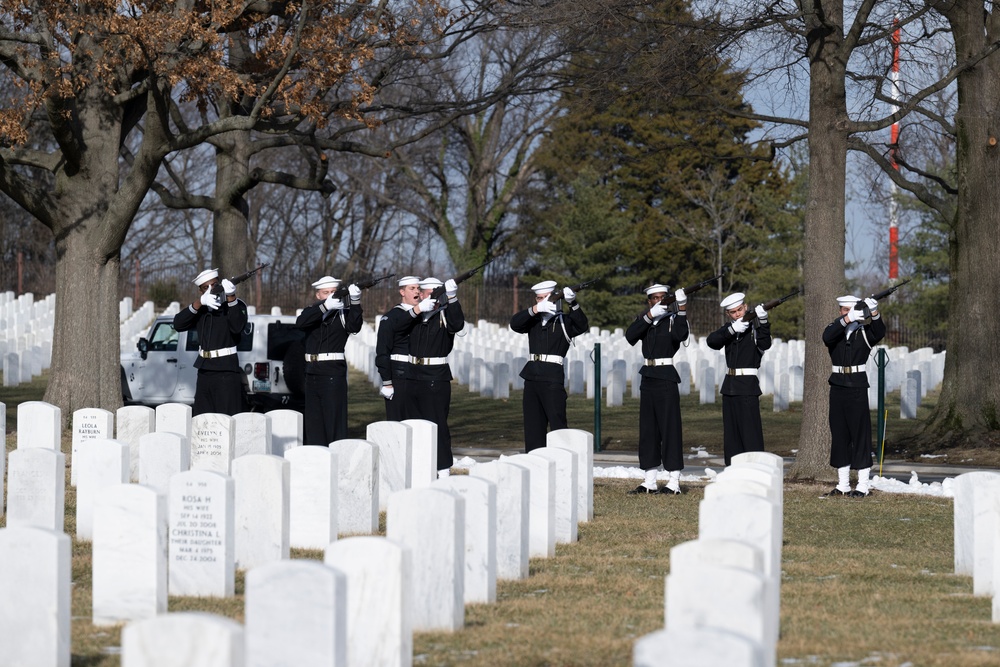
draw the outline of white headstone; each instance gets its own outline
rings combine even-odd
[[[0,608],[0,626],[3,630],[3,639],[0,643],[0,665],[69,667],[71,658],[71,539],[64,533],[31,526],[0,528]]]
[[[984,475],[973,478],[973,595],[992,595],[994,591],[993,581],[995,537],[1000,529],[1000,475]]]
[[[170,595],[229,597],[234,594],[235,584],[234,549],[234,483],[231,477],[213,471],[193,470],[174,475],[171,479],[168,502],[169,532],[169,572],[168,590]]]
[[[593,435],[588,431],[577,429],[557,429],[548,433],[546,437],[546,446],[567,449],[577,454],[578,470],[578,488],[577,521],[583,523],[593,519],[593,458],[594,454]]]
[[[130,481],[139,482],[139,445],[141,437],[156,431],[156,414],[154,409],[146,406],[125,406],[118,409],[115,415],[116,430],[115,439],[128,444],[130,449]]]
[[[285,458],[269,455],[246,455],[232,462],[232,476],[235,486],[235,539],[234,543],[236,568],[249,569],[278,560],[290,558],[289,524],[290,464]]]
[[[389,496],[395,492],[410,488],[411,482],[410,478],[412,454],[412,428],[400,422],[381,421],[368,424],[365,439],[377,445],[379,450],[379,494],[380,510],[386,510]]]
[[[250,454],[269,454],[273,453],[271,427],[271,419],[267,414],[252,412],[244,412],[233,415],[234,431],[234,458]]]
[[[95,501],[92,556],[92,608],[94,625],[107,625],[153,617],[167,612],[167,497],[154,489],[132,484],[121,484],[103,488]]]
[[[322,549],[338,538],[338,491],[338,458],[335,450],[325,446],[303,446],[288,450],[284,457],[290,465],[289,524],[289,542],[292,548]]]
[[[465,501],[465,547],[464,600],[466,604],[477,603],[491,603],[496,601],[497,560],[496,555],[497,512],[496,496],[496,484],[484,478],[467,475],[456,475],[443,478],[435,482],[435,486],[460,495]]]
[[[72,452],[71,461],[75,461],[79,443],[87,440],[104,439],[114,439],[114,414],[106,410],[95,408],[85,408],[73,411],[72,428]],[[71,470],[71,483],[76,486],[77,471],[75,464]]]
[[[519,454],[509,457],[503,457],[502,461],[523,467],[529,471],[529,556],[547,558],[555,555],[555,463],[548,459],[530,454]]]
[[[194,470],[210,470],[229,475],[234,453],[234,431],[233,418],[228,415],[216,413],[204,413],[193,417],[191,421],[192,434],[191,441],[190,468]]]
[[[974,572],[974,506],[975,498],[974,491],[979,479],[986,477],[998,477],[998,473],[990,471],[975,471],[956,476],[953,483],[954,501],[954,560],[955,574],[972,576]]]
[[[331,444],[331,449],[336,452],[338,463],[337,504],[338,518],[337,522],[339,534],[370,534],[377,533],[379,529],[379,487],[380,449],[373,443],[358,439],[344,439]]]
[[[182,612],[165,614],[126,625],[122,632],[122,667],[244,667],[244,629],[242,625],[228,618],[204,612]]]
[[[765,667],[760,647],[751,640],[726,630],[710,628],[676,630],[660,630],[638,638],[633,649],[633,667],[663,667],[665,656],[669,656],[669,667]]]
[[[410,549],[412,560],[412,619],[414,631],[456,631],[464,626],[464,556],[465,500],[458,495],[436,488],[399,490],[389,499],[386,523],[386,534],[389,539]]]
[[[532,455],[536,455],[551,460],[555,465],[555,494],[554,498],[555,518],[555,538],[557,543],[567,544],[577,541],[578,465],[578,458],[575,452],[567,449],[545,446],[532,451]]]
[[[168,494],[170,478],[176,474],[190,469],[190,447],[185,437],[177,433],[166,431],[157,431],[140,437],[139,446],[139,483]]]
[[[764,451],[752,451],[737,454],[732,457],[731,461],[733,465],[744,463],[754,463],[770,465],[782,476],[784,471],[784,462],[782,458],[776,454]]]
[[[347,636],[348,664],[352,667],[411,667],[413,651],[411,596],[412,561],[408,548],[382,537],[351,537],[328,545],[324,561],[344,573],[347,580]]]
[[[43,447],[49,449],[60,451],[62,431],[61,418],[61,411],[59,407],[40,401],[27,401],[17,406],[17,448]]]
[[[184,436],[190,443],[192,435],[192,406],[179,403],[166,403],[155,407],[156,419],[156,432],[171,432]]]
[[[297,560],[274,562],[254,568],[246,573],[245,615],[246,667],[272,667],[278,665],[313,665],[327,667],[347,667],[346,629],[347,599],[345,576],[333,567],[312,561]]]
[[[289,449],[303,445],[303,414],[295,410],[285,409],[276,409],[266,413],[270,419],[271,425],[271,434],[272,454],[281,456]]]
[[[60,452],[44,448],[15,449],[9,453],[9,463],[7,493],[7,526],[35,526],[59,532],[64,531],[65,503],[65,456]]]
[[[411,428],[411,461],[410,488],[427,488],[437,479],[438,466],[437,453],[438,427],[436,423],[423,419],[408,419],[401,422]],[[441,467],[450,467],[451,461],[440,463],[449,465]]]
[[[526,468],[503,461],[493,461],[477,465],[470,470],[470,475],[489,479],[497,486],[497,537],[496,541],[497,561],[497,578],[503,580],[515,580],[527,578],[529,573],[529,473]]]
[[[82,441],[78,446],[74,468],[78,471],[78,479],[76,497],[76,537],[81,540],[91,540],[93,532],[93,513],[94,503],[98,493],[106,486],[129,483],[129,450],[127,444],[108,439]]]

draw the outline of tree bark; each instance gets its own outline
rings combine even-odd
[[[212,252],[213,267],[220,267],[223,275],[227,277],[244,272],[254,267],[250,266],[254,259],[249,243],[248,224],[249,207],[242,189],[234,191],[234,187],[246,181],[250,170],[250,132],[234,131],[219,136],[215,141],[217,147],[216,158],[216,178],[217,208],[214,214],[214,226]],[[241,286],[242,293],[247,294],[252,283],[248,282]]]
[[[832,479],[833,472],[829,465],[830,437],[828,416],[830,360],[822,340],[823,328],[836,317],[835,299],[844,279],[846,157],[849,122],[846,104],[846,58],[842,55],[843,35],[843,0],[823,0],[812,5],[821,9],[807,17],[808,53],[810,62],[809,123],[809,166],[810,172],[804,234],[805,335],[806,339],[802,422],[798,452],[790,473],[794,478]]]
[[[1000,444],[1000,365],[994,361],[1000,357],[1000,321],[995,312],[1000,286],[1000,273],[994,269],[1000,252],[1000,193],[995,186],[1000,180],[1000,127],[996,120],[1000,104],[1000,55],[995,53],[958,76],[958,106],[955,120],[956,134],[957,206],[949,252],[950,270],[947,351],[942,390],[935,411],[923,430],[911,444],[915,450],[945,446],[973,448]],[[982,3],[965,0],[941,5],[952,28],[958,62],[963,62],[980,52],[996,39],[995,10],[984,12]]]

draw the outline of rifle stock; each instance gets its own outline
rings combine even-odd
[[[259,271],[270,265],[267,263],[263,263],[256,268],[234,277],[229,278],[229,280],[233,285],[237,285],[245,281],[254,275]],[[211,293],[217,295],[217,296],[224,295],[224,289],[221,284],[221,280],[210,288]]]

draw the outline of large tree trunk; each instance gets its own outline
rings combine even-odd
[[[958,95],[956,157],[958,193],[956,215],[950,246],[950,283],[948,309],[949,320],[946,361],[941,395],[931,419],[912,445],[915,449],[945,446],[984,447],[1000,443],[1000,350],[1000,319],[995,314],[1000,290],[1000,273],[995,268],[1000,252],[1000,193],[996,185],[1000,180],[1000,128],[995,120],[1000,106],[1000,55],[995,53],[958,76]],[[996,39],[993,11],[984,13],[982,3],[965,1],[949,4],[945,15],[952,26],[958,61],[963,62],[980,52]]]
[[[219,267],[224,277],[233,276],[254,268],[251,264],[254,260],[249,241],[248,226],[249,207],[245,198],[241,185],[247,182],[250,170],[250,137],[248,132],[234,131],[219,136],[216,140],[216,177],[217,209],[214,216],[212,256],[213,267]],[[249,303],[253,303],[251,292],[254,281],[247,281],[238,288],[239,296]]]
[[[843,9],[841,0],[825,0],[822,4],[823,12],[812,15],[807,21],[809,39],[808,54],[810,58],[809,183],[804,238],[805,331],[806,335],[802,424],[798,452],[790,474],[797,478],[830,479],[834,473],[829,465],[830,436],[828,419],[830,359],[821,338],[826,325],[836,317],[835,298],[844,281],[846,155],[849,121],[846,108],[845,78],[846,62],[841,53],[842,41]]]

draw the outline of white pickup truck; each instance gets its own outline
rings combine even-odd
[[[242,370],[248,410],[264,411],[279,408],[302,409],[304,384],[304,332],[294,326],[294,316],[250,315],[236,350]],[[172,325],[173,317],[161,316],[154,321],[147,335],[137,342],[137,351],[121,355],[122,391],[124,403],[154,406],[169,402],[193,404],[198,369],[193,366],[199,350],[197,330],[177,332]]]

